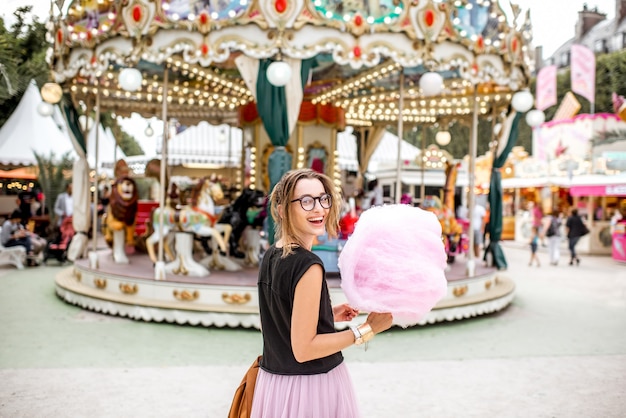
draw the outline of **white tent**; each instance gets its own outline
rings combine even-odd
[[[398,137],[386,130],[371,158],[368,167],[367,171],[371,172],[375,172],[381,169],[395,167],[397,164]],[[338,162],[341,169],[356,171],[358,170],[357,150],[356,136],[352,134],[352,130],[350,127],[337,135],[337,147],[339,155]],[[415,162],[420,153],[420,149],[403,140],[401,143],[401,161]]]
[[[101,168],[104,166],[113,166],[116,160],[125,158],[125,155],[121,149],[116,143],[114,136],[109,128],[105,130],[101,124],[98,124],[98,167]],[[96,149],[96,129],[92,128],[89,133],[87,141],[87,159],[90,167],[95,169]]]
[[[37,107],[42,101],[39,91],[33,81],[26,90],[19,104],[8,120],[0,129],[0,165],[20,165],[29,166],[37,164],[34,152],[47,158],[53,152],[57,158],[70,150],[71,156],[76,158],[70,138],[60,130],[52,117],[41,116],[37,111]]]
[[[168,143],[168,165],[173,166],[181,165],[196,166],[206,165],[228,167],[236,167],[241,163],[242,141],[242,131],[237,128],[231,128],[225,125],[216,126],[203,121],[197,125],[188,128],[170,139]],[[160,153],[155,156],[142,155],[127,157],[126,161],[133,170],[137,172],[142,171],[146,163],[153,158],[160,158],[162,139],[159,139],[156,145]]]

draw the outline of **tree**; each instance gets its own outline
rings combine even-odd
[[[41,85],[48,80],[49,68],[45,60],[45,55],[47,47],[47,42],[45,38],[46,32],[44,24],[38,21],[36,16],[31,15],[32,19],[27,18],[31,10],[31,6],[19,7],[14,13],[16,21],[10,28],[6,28],[4,20],[0,17],[0,62],[2,66],[0,88],[0,127],[5,123],[19,103],[24,92],[32,79],[36,80],[37,84]]]
[[[38,17],[31,13],[32,6],[19,7],[14,13],[15,22],[10,28],[6,28],[4,20],[0,17],[0,128],[4,125],[19,103],[30,82],[34,79],[39,87],[50,80],[50,69],[45,58],[49,44],[46,39],[46,31],[45,24],[38,21]],[[114,119],[110,118],[105,126],[110,126],[113,133],[119,145],[126,155],[139,155],[144,153],[134,137],[122,130]]]
[[[60,159],[56,158],[54,152],[47,156],[41,155],[35,152],[35,156],[37,161],[39,171],[38,176],[38,182],[42,189],[45,199],[45,206],[50,216],[51,221],[55,217],[54,212],[54,206],[58,195],[64,191],[67,182],[66,177],[72,169],[73,161],[70,157],[70,153],[63,154]]]

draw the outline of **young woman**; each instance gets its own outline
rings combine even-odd
[[[330,237],[336,237],[341,207],[341,199],[329,177],[308,169],[287,172],[274,188],[270,198],[271,212],[275,222],[277,240],[264,255],[259,271],[258,287],[261,324],[263,335],[263,354],[255,388],[252,412],[252,418],[295,418],[300,417],[333,418],[338,417],[347,418],[359,416],[358,406],[349,373],[343,361],[341,350],[352,345],[366,342],[375,335],[391,327],[393,316],[389,313],[370,313],[365,323],[343,331],[335,331],[334,322],[351,321],[359,312],[346,304],[332,307],[324,274],[323,262],[311,250],[315,238],[327,232]]]

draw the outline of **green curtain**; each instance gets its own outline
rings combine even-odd
[[[257,91],[257,110],[274,149],[268,160],[268,172],[270,180],[270,192],[283,175],[292,168],[292,157],[285,149],[290,135],[288,119],[288,110],[286,95],[286,90],[284,86],[278,87],[271,84],[267,78],[267,69],[273,61],[268,59],[260,60],[256,87]],[[313,60],[304,60],[301,64],[300,74],[301,78],[301,86],[302,90],[307,82],[309,73],[313,64]],[[268,239],[271,244],[275,239],[274,233],[275,229],[271,215],[268,219]]]
[[[78,113],[72,104],[72,100],[70,94],[65,94],[59,105],[61,108],[63,116],[70,131],[70,136],[75,148],[78,147],[83,151],[82,155],[86,155],[87,150],[86,145],[86,141],[79,124],[79,117]],[[76,152],[80,154],[77,148]]]
[[[519,132],[518,125],[521,118],[521,113],[516,113],[512,122],[511,127],[506,145],[500,154],[494,156],[490,182],[490,189],[488,197],[490,206],[489,229],[489,244],[485,252],[485,260],[488,254],[491,254],[494,266],[500,270],[507,269],[508,265],[502,248],[499,244],[502,235],[503,203],[501,177],[501,169],[505,163],[508,155],[516,144]]]

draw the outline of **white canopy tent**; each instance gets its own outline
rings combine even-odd
[[[125,158],[125,154],[117,144],[115,139],[110,129],[107,127],[106,131],[100,123],[98,126],[98,167],[100,172],[103,167],[110,167],[114,166],[116,160]],[[87,141],[87,158],[90,168],[95,168],[96,164],[96,129],[92,128],[89,133]]]
[[[198,125],[190,127],[170,139],[168,143],[168,166],[184,166],[194,168],[238,167],[241,162],[242,144],[242,130],[224,125],[216,126],[202,120]],[[145,168],[146,163],[153,158],[160,158],[160,153],[155,156],[141,155],[125,157],[127,163],[135,173],[141,173]],[[161,137],[157,141],[157,149],[161,150]]]
[[[398,137],[386,130],[370,160],[367,171],[373,174],[382,169],[394,168],[397,164]],[[357,148],[356,138],[351,127],[349,127],[344,131],[337,134],[337,147],[339,154],[338,161],[339,165],[342,170],[358,171]],[[420,154],[421,150],[404,140],[401,143],[401,161],[414,163]]]
[[[29,85],[17,107],[5,124],[0,129],[0,165],[13,166],[32,166],[37,164],[34,152],[47,157],[53,152],[55,156],[59,157],[67,152],[75,159],[76,154],[68,134],[64,134],[52,117],[45,117],[40,115],[37,110],[37,106],[42,102],[41,96],[34,81]]]

